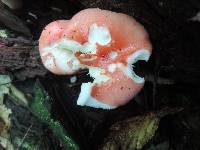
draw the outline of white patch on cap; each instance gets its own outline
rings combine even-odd
[[[131,78],[137,83],[142,83],[144,82],[144,78],[142,78],[135,74],[135,73],[132,68],[132,64],[136,63],[139,59],[140,60],[148,61],[150,56],[150,52],[149,51],[145,49],[140,49],[142,50],[139,50],[134,53],[130,56],[129,56],[127,60],[128,64],[128,65],[124,71],[125,74]]]
[[[112,64],[108,65],[108,71],[112,73],[118,68],[121,70],[124,70],[126,66],[125,66],[121,63],[115,63],[117,64]]]
[[[69,51],[78,52],[79,50],[80,48],[81,50],[82,45],[78,42],[73,40],[67,39],[60,39],[62,40],[58,41],[59,42],[58,45],[59,48],[62,49]]]
[[[77,101],[77,105],[86,106],[88,106],[96,108],[108,109],[112,109],[116,108],[116,106],[112,106],[101,102],[97,100],[93,97],[91,96],[92,90],[92,89],[96,84],[100,84],[109,80],[110,78],[102,73],[104,73],[104,70],[96,67],[89,67],[89,73],[92,78],[94,78],[94,79],[93,83],[89,82],[87,83],[83,83],[81,86],[81,91],[79,97]]]
[[[84,43],[80,49],[79,48],[80,52],[91,54],[96,54],[96,44],[92,44],[88,42],[87,42],[85,43]]]
[[[89,30],[88,41],[89,42],[84,43],[79,49],[79,51],[84,52],[82,53],[96,54],[96,43],[98,43],[100,45],[104,46],[110,43],[111,41],[111,35],[108,29],[108,28],[100,26],[97,26],[97,24],[93,24],[93,26],[92,24]]]
[[[93,78],[94,78],[93,84],[94,83],[100,83],[108,81],[110,78],[108,76],[104,75],[105,71],[106,70],[100,69],[102,68],[88,66],[90,76]]]
[[[71,51],[68,51],[64,48],[62,46],[65,41],[64,40],[60,40],[62,41],[57,42],[52,45],[48,47],[44,48],[44,53],[42,54],[42,58],[43,57],[49,54],[53,57],[51,58],[47,58],[45,62],[44,63],[45,67],[47,67],[47,69],[51,69],[50,70],[56,67],[57,67],[64,72],[69,74],[73,73],[81,68],[81,66],[79,61]],[[51,65],[52,63],[55,65]],[[52,59],[53,58],[53,61]],[[49,66],[50,65],[50,68]]]
[[[134,53],[130,56],[129,56],[127,61],[129,65],[131,65],[135,63],[139,60],[143,60],[147,62],[149,60],[150,54],[149,50],[145,49],[140,49],[142,50],[139,50]]]
[[[44,56],[43,54],[43,57],[45,57],[44,65],[47,69],[51,70],[51,69],[55,68],[54,57],[51,55]]]
[[[94,107],[96,108],[111,109],[116,107],[112,106],[105,104],[97,100],[91,96],[92,88],[95,84],[100,84],[109,80],[110,78],[108,76],[104,75],[105,70],[101,69],[97,67],[92,67],[88,66],[89,71],[89,75],[94,79],[93,83],[89,82],[87,83],[83,83],[81,86],[81,91],[79,97],[77,101],[77,105]]]
[[[93,24],[90,28],[89,32],[89,36],[88,39],[89,43],[94,44],[99,43],[97,44],[102,45],[104,46],[110,43],[111,41],[111,35],[108,29],[108,28],[101,26],[96,25],[98,24]]]
[[[81,86],[81,94],[80,92],[79,97],[77,101],[77,105],[84,106],[88,106],[96,108],[111,109],[117,108],[115,107],[117,106],[113,106],[106,104],[105,104],[97,100],[91,96],[92,88],[94,85],[94,83],[89,82],[87,83],[83,83]]]
[[[148,61],[150,56],[150,52],[149,51],[145,49],[140,49],[142,50],[139,50],[134,53],[128,57],[127,62],[128,63],[127,66],[123,65],[122,63],[110,64],[108,67],[108,71],[112,73],[117,69],[119,69],[124,72],[124,74],[131,78],[133,80],[137,83],[142,83],[144,82],[144,78],[142,78],[135,74],[134,70],[133,69],[132,64],[136,63],[139,59],[140,60]]]
[[[109,53],[109,57],[112,59],[115,59],[118,55],[118,53],[114,51],[112,51]]]

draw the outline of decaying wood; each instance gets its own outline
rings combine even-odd
[[[46,69],[43,66],[41,62],[39,54],[38,47],[30,46],[21,46],[19,47],[0,47],[0,73],[5,73],[6,71],[10,71],[26,77],[42,76],[46,73]]]
[[[12,38],[8,38],[10,37],[6,38],[0,38],[0,43],[2,43],[8,46],[18,45],[19,46],[34,46],[38,45],[38,41],[29,40],[22,37]]]

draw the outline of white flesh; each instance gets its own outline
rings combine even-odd
[[[125,74],[137,83],[142,83],[144,82],[144,78],[142,78],[135,74],[134,70],[133,69],[132,64],[136,63],[139,60],[149,61],[148,60],[150,56],[150,55],[149,51],[145,49],[140,49],[142,50],[139,50],[134,53],[130,56],[129,56],[127,60],[128,64],[127,66],[123,65],[122,63],[110,64],[108,67],[108,71],[112,73],[117,69],[119,69],[123,71],[124,73]]]

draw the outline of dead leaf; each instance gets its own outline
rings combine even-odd
[[[138,116],[122,121],[118,122],[115,124],[111,126],[109,134],[104,143],[101,149],[104,150],[119,150],[117,149],[124,150],[138,150],[142,149],[145,144],[151,140],[155,133],[158,128],[159,124],[161,118],[169,114],[172,114],[182,110],[181,108],[171,109],[167,108],[162,110],[158,112],[151,112],[144,115]]]

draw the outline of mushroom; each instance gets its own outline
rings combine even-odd
[[[87,106],[106,109],[112,109],[125,104],[129,101],[140,91],[144,84],[144,78],[137,76],[133,70],[132,64],[136,63],[139,60],[149,61],[148,60],[151,54],[152,48],[148,35],[143,26],[130,16],[123,14],[95,8],[92,8],[83,10],[78,13],[69,20],[61,20],[55,21],[46,26],[41,35],[39,42],[39,50],[44,66],[53,73],[63,75],[71,75],[82,69],[89,69],[89,75],[94,79],[93,82],[82,83],[81,90],[76,104],[83,106]]]

